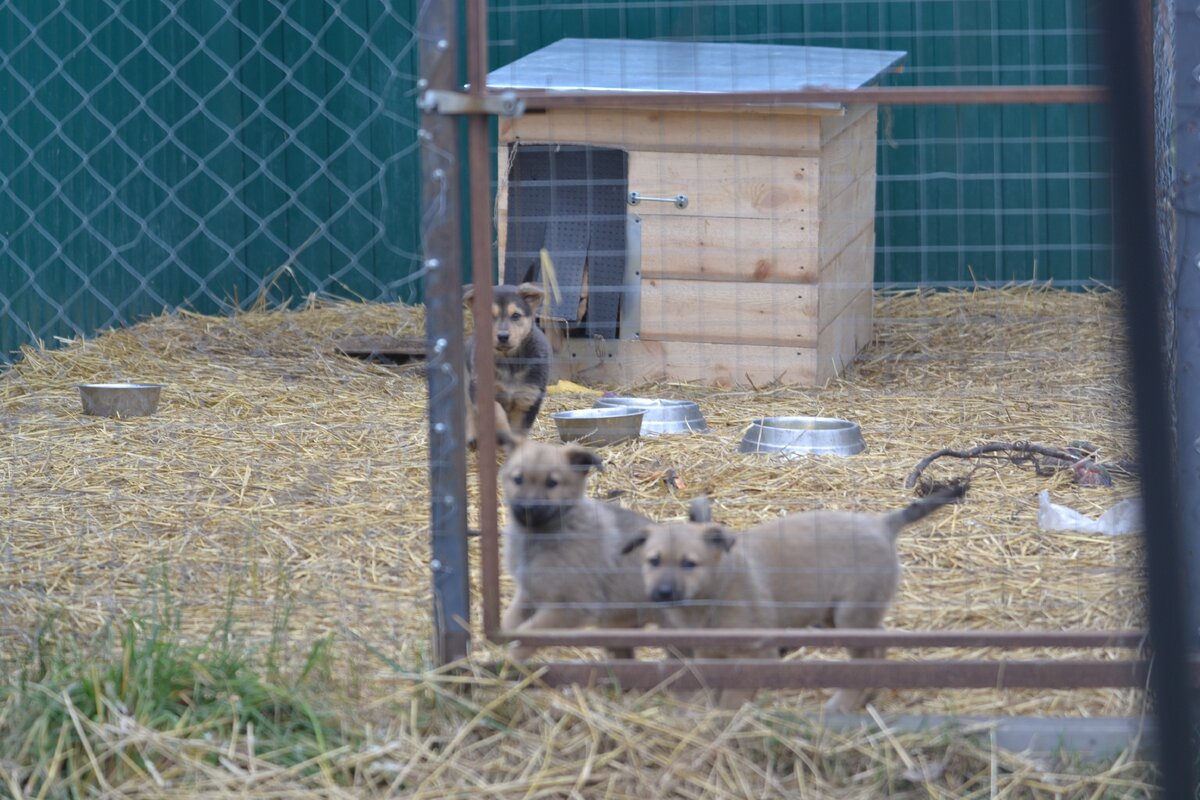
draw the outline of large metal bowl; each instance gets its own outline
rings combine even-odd
[[[591,445],[609,445],[639,437],[644,411],[625,408],[590,408],[556,413],[551,415],[558,428],[560,438],[564,441],[576,441]]]
[[[151,415],[157,410],[162,384],[118,383],[102,383],[100,384],[78,384],[84,414],[109,417],[126,418]]]
[[[753,422],[744,435],[738,449],[740,453],[766,452],[771,453],[804,453],[849,456],[866,449],[859,424],[847,420],[835,418],[794,416],[758,418]]]
[[[645,435],[671,434],[708,431],[708,425],[696,402],[680,400],[614,396],[600,398],[594,405],[598,408],[622,408],[644,410],[640,434]]]

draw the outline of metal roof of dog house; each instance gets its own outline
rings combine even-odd
[[[852,89],[869,84],[904,58],[907,52],[785,45],[678,41],[564,38],[488,74],[489,88],[608,92],[677,92],[724,93],[818,88]]]

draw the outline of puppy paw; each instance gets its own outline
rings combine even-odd
[[[863,693],[857,690],[847,690],[843,689],[836,692],[827,702],[824,707],[827,714],[852,714],[858,712],[862,707],[865,700]]]
[[[519,644],[511,644],[507,650],[506,655],[507,660],[515,664],[520,664],[526,662],[536,651],[536,647],[523,646]]]

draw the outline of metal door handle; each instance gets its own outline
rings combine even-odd
[[[680,194],[673,197],[659,197],[645,196],[641,195],[637,192],[631,191],[628,196],[627,201],[629,205],[635,206],[644,201],[651,202],[662,202],[671,203],[677,208],[683,209],[687,207],[689,202],[686,195]]]

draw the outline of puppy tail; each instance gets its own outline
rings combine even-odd
[[[699,495],[692,500],[689,506],[689,511],[688,518],[691,523],[709,523],[713,521],[712,516],[712,503],[706,495]]]
[[[923,518],[945,505],[958,502],[965,496],[968,486],[967,481],[958,481],[933,489],[924,497],[912,503],[903,509],[887,514],[885,519],[894,538],[902,528]]]

